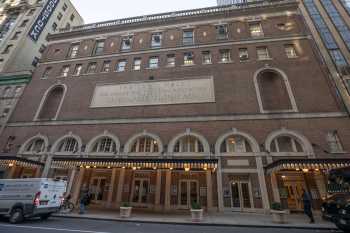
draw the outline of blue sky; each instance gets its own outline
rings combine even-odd
[[[104,0],[71,0],[80,13],[84,19],[86,23],[90,23],[109,20],[128,17],[150,14],[172,11],[205,7],[212,6],[216,6],[216,0],[176,0],[174,1],[168,0]]]

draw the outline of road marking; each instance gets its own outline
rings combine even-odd
[[[6,227],[19,228],[36,229],[45,230],[62,231],[74,232],[89,233],[111,233],[109,232],[99,232],[95,231],[79,230],[70,229],[58,228],[41,227],[27,226],[10,225],[6,224],[0,224],[0,227]]]

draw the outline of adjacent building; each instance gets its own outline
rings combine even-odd
[[[259,1],[257,0],[217,0],[218,7],[219,6],[221,6],[235,4],[241,4],[248,3],[256,1]]]
[[[328,70],[324,65],[299,9],[297,0],[275,0],[251,4],[235,5],[190,10],[122,19],[67,28],[48,36],[49,43],[35,72],[0,139],[0,147],[6,152],[0,159],[4,177],[25,177],[46,176],[66,179],[74,201],[78,200],[81,189],[88,188],[92,194],[92,207],[115,208],[128,201],[133,207],[159,211],[190,209],[192,202],[198,202],[209,211],[268,212],[272,202],[282,202],[285,207],[295,211],[301,210],[302,189],[309,190],[317,207],[326,194],[327,172],[332,168],[349,166],[350,127],[348,115],[334,85],[330,82]]]
[[[350,30],[350,1],[346,0],[305,0],[300,2],[300,9],[305,19],[306,23],[309,27],[325,63],[330,71],[330,77],[337,89],[338,93],[343,99],[348,112],[350,112]]]
[[[0,118],[1,130],[5,125],[8,118],[14,108],[26,85],[31,79],[33,70],[38,63],[41,56],[47,45],[47,36],[61,28],[76,26],[82,24],[83,20],[69,0],[12,0],[5,0],[0,2],[0,99]]]

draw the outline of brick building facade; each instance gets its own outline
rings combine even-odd
[[[4,157],[2,164],[9,167],[8,177],[40,176],[40,163],[29,166],[23,165],[23,159],[43,162],[43,176],[67,178],[68,190],[76,201],[82,187],[88,188],[93,195],[93,205],[116,209],[123,202],[130,202],[134,207],[164,210],[188,209],[194,201],[209,210],[230,210],[256,212],[268,212],[271,202],[281,202],[292,211],[302,209],[299,199],[303,188],[312,192],[315,203],[319,203],[326,192],[326,176],[328,169],[350,165],[347,152],[350,148],[349,118],[321,62],[317,51],[299,11],[297,0],[281,0],[241,6],[225,6],[138,17],[75,27],[50,36],[50,42],[37,69],[17,106],[0,141],[2,147],[15,158]]]

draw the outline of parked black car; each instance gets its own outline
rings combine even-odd
[[[349,233],[350,231],[350,203],[348,204],[339,210],[339,214],[333,219],[334,222],[339,229],[347,233]]]
[[[332,221],[333,221],[333,219],[339,215],[339,211],[343,208],[349,203],[350,203],[350,194],[346,193],[338,193],[330,195],[324,202],[323,202],[321,210],[322,212],[322,217],[327,220]]]

